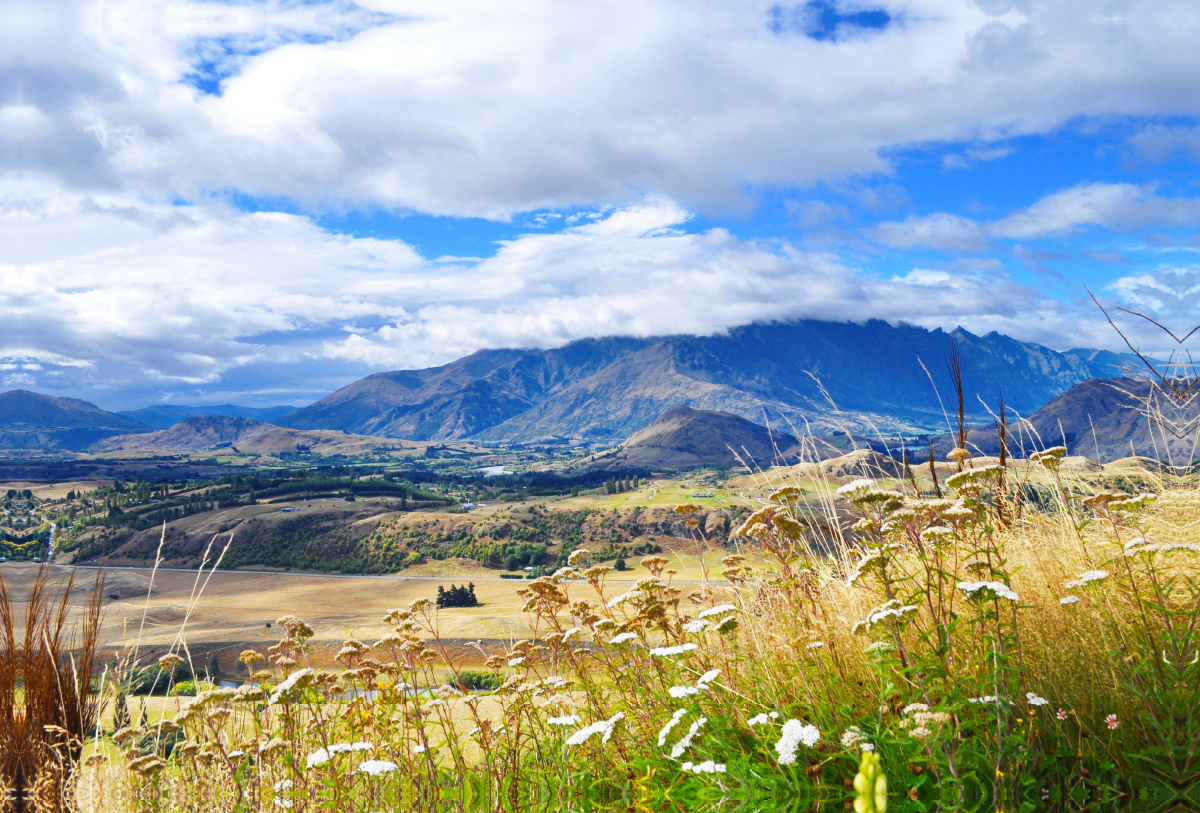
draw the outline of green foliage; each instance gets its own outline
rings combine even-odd
[[[465,691],[494,691],[500,688],[502,681],[496,673],[468,670],[464,670],[458,674],[457,681],[451,685],[455,685]]]
[[[211,690],[216,688],[215,684],[204,681],[195,681],[190,679],[181,681],[174,686],[169,692],[169,696],[195,696],[198,692],[203,691]]]
[[[461,607],[473,607],[481,605],[476,597],[473,582],[465,586],[450,585],[449,591],[439,584],[437,589],[436,606],[440,608]]]

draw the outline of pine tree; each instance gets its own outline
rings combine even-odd
[[[128,728],[132,725],[131,715],[128,706],[126,696],[123,692],[118,694],[114,702],[113,723],[114,731],[118,731],[124,728]]]

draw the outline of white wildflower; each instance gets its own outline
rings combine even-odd
[[[761,713],[747,720],[748,725],[753,727],[754,726],[767,724],[769,720],[767,713]]]
[[[1074,581],[1064,583],[1064,587],[1069,589],[1086,585],[1092,582],[1102,581],[1109,577],[1109,572],[1102,570],[1092,570],[1083,573]]]
[[[868,479],[857,479],[837,489],[837,494],[841,496],[849,495],[862,491],[866,491],[874,488],[876,484],[874,480]]]
[[[936,544],[949,542],[954,538],[954,531],[950,528],[943,526],[932,526],[921,532],[921,540]]]
[[[1043,698],[1032,692],[1026,692],[1027,703],[1032,706],[1044,706],[1049,705],[1049,701],[1047,699]]]
[[[580,723],[581,719],[578,715],[572,714],[570,715],[549,718],[545,721],[550,725],[561,726],[575,725],[574,724]]]
[[[621,644],[629,641],[636,640],[638,637],[636,633],[630,632],[627,632],[616,635],[608,643],[615,645]]]
[[[426,746],[417,744],[412,747],[412,753],[417,754],[421,754],[425,753],[427,749]]]
[[[989,591],[1001,598],[1019,603],[1020,597],[1002,582],[994,581],[982,581],[976,582],[964,581],[957,584],[957,588],[966,593],[969,598],[973,598],[982,591]]]
[[[515,667],[519,666],[524,663],[526,659],[523,657],[518,657],[508,660],[508,667]]]
[[[703,611],[698,614],[698,618],[706,618],[718,615],[722,615],[728,612],[737,612],[738,608],[736,606],[728,604],[724,604]]]
[[[902,714],[907,715],[916,712],[925,712],[929,711],[929,705],[922,703],[914,703],[908,705],[902,710]]]
[[[236,750],[229,752],[228,756],[231,760],[237,758],[244,756],[244,751],[240,750]]]
[[[638,592],[636,589],[627,592],[616,597],[609,601],[607,605],[607,608],[611,609],[635,598]]]
[[[1149,553],[1158,552],[1167,553],[1165,552],[1184,551],[1195,553],[1200,553],[1200,545],[1192,543],[1157,543],[1148,545],[1143,548],[1138,552],[1145,552]]]
[[[706,672],[699,679],[697,685],[705,685],[717,679],[721,673],[719,669],[714,669]]]
[[[590,552],[586,549],[581,548],[573,551],[568,557],[568,565],[572,567],[576,566],[581,558],[588,555]]]
[[[707,721],[707,718],[702,717],[691,724],[689,731],[672,747],[671,756],[672,759],[678,759],[691,744],[695,736]]]
[[[1068,605],[1076,603],[1080,601],[1080,597],[1072,595],[1060,599],[1060,605]]]
[[[699,694],[703,690],[699,687],[687,686],[671,686],[668,691],[669,695],[673,698],[679,699],[688,696]]]
[[[310,668],[302,668],[292,673],[282,682],[276,686],[271,695],[269,701],[270,704],[276,704],[301,682],[302,680],[312,674]]]
[[[626,716],[620,712],[607,720],[602,720],[594,723],[577,732],[565,741],[567,746],[580,746],[596,734],[602,734],[602,742],[608,742],[611,737],[615,724]]]
[[[903,618],[904,615],[918,611],[920,608],[914,605],[902,606],[900,601],[895,599],[886,603],[872,612],[866,620],[868,626],[880,623],[889,618]]]
[[[681,767],[686,771],[690,771],[695,774],[710,773],[726,773],[726,766],[723,764],[715,763],[711,760],[706,760],[705,762],[696,764],[688,763],[684,763]]]
[[[394,772],[398,767],[396,763],[383,760],[367,760],[360,764],[358,770],[371,776],[378,776],[387,773]]]
[[[820,739],[820,730],[815,726],[803,723],[798,720],[790,719],[784,723],[781,733],[781,737],[775,746],[779,756],[779,764],[793,764],[796,760],[796,752],[800,744],[810,747],[814,746]]]
[[[670,732],[678,723],[681,718],[687,714],[687,709],[679,709],[673,713],[672,717],[660,731],[658,738],[658,747],[664,747],[667,736]]]
[[[959,489],[965,486],[977,484],[981,481],[997,477],[1003,472],[1004,468],[998,465],[989,465],[976,468],[963,470],[947,479],[946,485],[953,489]]]
[[[866,647],[865,652],[872,654],[882,654],[893,650],[896,648],[894,644],[882,641],[877,641]]]
[[[329,754],[325,748],[321,748],[308,756],[306,762],[306,768],[310,769],[325,763],[329,760]]]
[[[806,645],[806,650],[813,650],[822,648],[825,646],[824,642],[819,641],[815,641]]]
[[[574,627],[564,632],[561,639],[562,642],[565,643],[572,637],[578,634],[582,631],[580,627]]]
[[[684,631],[693,634],[698,634],[703,632],[710,624],[707,620],[697,619],[683,626]]]
[[[664,657],[678,655],[693,651],[698,649],[698,645],[694,643],[686,643],[684,644],[666,647],[657,647],[650,650],[651,656]]]
[[[858,727],[850,726],[843,734],[841,738],[841,744],[848,749],[872,750],[873,746],[866,741],[866,736]]]
[[[273,788],[276,792],[290,790],[294,785],[293,780],[285,779],[274,784]]]

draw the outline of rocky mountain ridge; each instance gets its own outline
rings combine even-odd
[[[328,429],[418,440],[476,439],[483,441],[526,441],[552,437],[615,442],[651,424],[665,411],[678,406],[729,413],[788,432],[875,431],[926,425],[932,428],[943,418],[937,388],[944,400],[951,389],[944,359],[954,345],[962,355],[968,399],[993,401],[1002,390],[1009,405],[1028,413],[1086,379],[1117,377],[1128,358],[1106,351],[1079,349],[1063,353],[994,333],[979,337],[961,328],[950,333],[876,321],[861,324],[809,321],[747,325],[722,335],[586,339],[552,350],[483,350],[441,367],[376,373],[277,421],[281,425],[299,429]]]

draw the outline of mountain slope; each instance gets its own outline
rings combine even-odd
[[[218,416],[249,418],[269,423],[297,411],[297,407],[281,406],[258,408],[229,404],[198,406],[160,404],[133,410],[126,410],[116,413],[137,420],[155,429],[166,429],[189,417]]]
[[[950,388],[944,358],[955,344],[963,358],[967,396],[974,404],[976,394],[992,403],[1001,389],[1010,405],[1027,413],[1088,378],[1118,376],[1119,355],[1086,350],[1062,353],[993,333],[980,337],[959,328],[953,333],[874,321],[863,324],[802,321],[746,326],[718,336],[589,339],[548,351],[491,350],[479,352],[439,368],[381,373],[362,379],[279,421],[292,428],[324,428],[424,440],[471,438],[491,441],[559,436],[589,439],[623,438],[647,426],[666,410],[679,406],[731,412],[753,421],[767,421],[784,432],[807,421],[816,431],[853,430],[869,433],[903,424],[932,424],[943,416],[929,374],[945,397]]]
[[[136,419],[102,410],[92,403],[78,399],[57,397],[21,390],[0,393],[0,449],[28,449],[80,451],[98,440],[115,435],[150,431],[150,427]]]
[[[360,453],[366,449],[394,449],[400,445],[395,440],[354,435],[331,431],[304,431],[288,429],[248,418],[221,416],[198,416],[186,419],[167,429],[140,434],[111,437],[93,444],[87,451],[96,454],[118,454],[123,457],[200,453],[228,449],[241,453],[266,455],[293,452],[314,451],[323,455]]]
[[[677,407],[664,413],[650,425],[629,437],[612,455],[599,458],[591,466],[603,468],[692,468],[702,466],[740,466],[743,462],[768,467],[779,456],[798,442],[789,435],[769,432],[767,428],[728,412],[693,409],[689,407]]]
[[[1179,438],[1148,417],[1145,405],[1148,398],[1157,401],[1164,417],[1182,428],[1191,420],[1200,419],[1200,405],[1194,405],[1184,414],[1179,414],[1155,392],[1149,383],[1130,379],[1090,380],[1074,387],[1033,414],[1029,419],[1046,445],[1066,445],[1071,455],[1083,455],[1105,463],[1132,456],[1140,456],[1182,464],[1191,463],[1195,452],[1195,433]]]
[[[1096,378],[1077,384],[1022,420],[1010,416],[1009,453],[1023,458],[1036,450],[1061,445],[1066,446],[1069,455],[1085,457],[1103,463],[1136,456],[1183,465],[1191,462],[1194,452],[1195,434],[1179,439],[1147,416],[1146,401],[1152,397],[1152,386],[1144,381],[1125,378],[1105,379]],[[996,428],[991,424],[973,427],[969,433],[969,443],[974,450],[989,456],[998,454],[999,444]],[[1176,414],[1174,408],[1157,395],[1162,414],[1181,427],[1200,417],[1200,405],[1195,405],[1183,415]],[[940,460],[956,443],[950,435],[942,434],[932,441]]]

